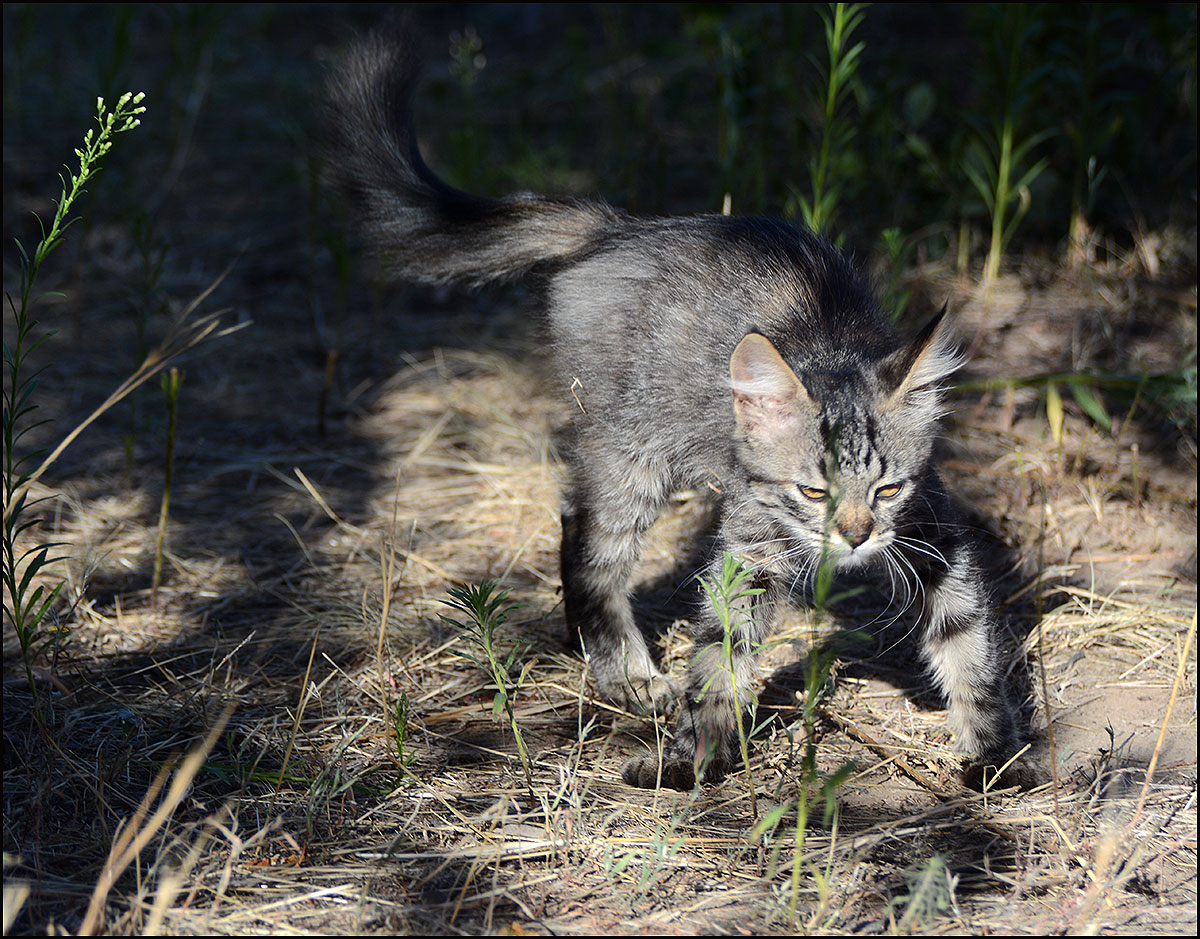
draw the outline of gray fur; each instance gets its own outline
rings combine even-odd
[[[713,572],[727,551],[749,563],[759,589],[734,637],[738,689],[750,687],[756,650],[768,636],[780,607],[814,572],[823,550],[832,552],[840,568],[876,568],[900,605],[918,604],[920,652],[950,703],[949,720],[962,747],[980,760],[998,764],[1017,744],[986,590],[967,536],[930,461],[941,408],[938,385],[959,363],[940,317],[911,341],[900,338],[844,257],[812,233],[769,219],[714,216],[638,220],[599,202],[520,195],[504,199],[478,199],[444,185],[422,163],[411,129],[409,103],[417,70],[401,38],[374,36],[352,48],[330,85],[331,169],[357,206],[369,235],[395,274],[413,281],[479,284],[539,272],[546,283],[547,314],[563,401],[575,412],[563,513],[562,574],[567,620],[581,642],[602,695],[665,712],[682,693],[654,664],[629,604],[629,579],[644,535],[674,490],[709,484],[724,493]],[[711,644],[722,639],[716,615],[706,607],[697,616],[697,649],[674,735],[661,766],[652,758],[632,759],[623,772],[630,783],[689,788],[700,774],[716,779],[733,763],[732,728],[737,701]]]

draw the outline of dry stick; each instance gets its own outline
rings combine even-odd
[[[151,590],[152,604],[157,610],[158,602],[158,590],[160,583],[173,477],[173,468],[177,426],[177,398],[182,379],[178,368],[172,367],[163,379],[163,388],[166,398],[168,414],[168,423],[164,471],[164,484],[160,508],[153,567]]]
[[[1058,765],[1052,713],[1046,673],[1043,620],[1043,592],[1039,589],[1034,594],[1037,636],[1038,660],[1046,722],[1047,734],[1052,782],[1052,793],[1054,808],[1054,815],[1057,820],[1060,814],[1059,797],[1060,780],[1058,774]],[[1046,492],[1045,479],[1039,473],[1040,489],[1042,497],[1039,524],[1038,553],[1038,567],[1039,573],[1044,567],[1045,526],[1046,516]]]
[[[176,770],[167,794],[152,817],[142,826],[142,820],[170,774],[170,765],[164,765],[151,784],[134,814],[117,835],[93,892],[86,915],[78,935],[83,936],[93,935],[99,926],[104,904],[110,890],[124,871],[139,855],[159,829],[167,822],[177,806],[188,793],[194,779],[232,714],[236,703],[230,702],[213,725],[205,739],[191,750]]]
[[[326,433],[326,412],[331,389],[336,376],[336,372],[339,356],[338,350],[334,348],[327,351],[322,384],[319,395],[317,420],[319,437],[324,438]]]
[[[377,662],[379,699],[382,710],[385,733],[392,733],[396,732],[388,706],[386,686],[387,686],[383,651],[386,627],[390,611],[394,554],[388,547],[386,536],[380,535],[380,543],[383,586],[377,644]],[[403,770],[402,764],[398,769]]]
[[[312,645],[302,684],[302,694],[285,751],[277,784],[277,789],[282,786],[285,775],[308,698],[309,679],[317,645],[320,629],[319,623],[314,632]]]
[[[949,796],[943,787],[910,765],[901,754],[893,751],[878,742],[857,724],[849,719],[825,707],[819,705],[813,710],[824,719],[839,726],[842,730],[883,758],[892,761],[901,771],[923,787],[943,797]]]
[[[168,871],[162,875],[147,917],[141,928],[141,934],[149,936],[160,935],[164,932],[163,924],[168,909],[173,903],[198,862],[212,837],[209,832],[201,832],[200,836],[190,845],[187,854],[175,869]],[[192,883],[192,896],[198,890],[199,884],[195,878]],[[186,897],[183,905],[185,909],[190,903],[190,898]]]
[[[398,734],[398,729],[388,706],[383,649],[393,587],[392,582],[394,569],[395,553],[389,545],[387,536],[380,534],[381,572],[383,579],[380,619],[377,641],[377,662],[380,703],[382,710],[385,733]],[[394,492],[391,531],[395,531],[397,517],[401,468],[397,467],[396,486]],[[400,773],[404,773],[403,756],[397,743],[397,768]]]
[[[873,737],[851,720],[829,709],[819,706],[814,711],[823,718],[837,725],[845,732],[884,759],[890,761],[905,774],[947,804],[961,804],[965,807],[967,803],[958,796],[947,792],[945,788],[909,764],[902,755],[877,742]],[[1014,843],[1021,843],[1020,839],[1011,832],[984,819],[974,820],[994,834]]]
[[[1156,745],[1146,772],[1144,783],[1130,823],[1131,829],[1140,816],[1144,806],[1155,769],[1163,747],[1169,721],[1186,671],[1187,663],[1197,626],[1197,614],[1193,612],[1193,617],[1180,655],[1176,674]]]
[[[473,883],[477,872],[483,860],[483,855],[481,851],[472,859],[463,884],[450,916],[450,924],[453,925],[460,912],[468,891]],[[496,824],[501,822],[497,817]]]

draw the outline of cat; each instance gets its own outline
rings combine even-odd
[[[392,275],[417,283],[474,285],[533,276],[544,287],[547,324],[563,403],[575,413],[564,458],[570,472],[562,509],[561,573],[566,620],[584,650],[599,693],[616,702],[677,716],[673,736],[662,755],[628,760],[621,773],[632,786],[690,788],[699,781],[719,779],[735,765],[735,714],[751,704],[756,651],[767,638],[784,603],[811,581],[824,553],[842,570],[876,570],[899,604],[917,606],[916,643],[929,674],[948,699],[948,722],[970,767],[999,766],[1018,750],[1019,734],[988,590],[971,537],[947,495],[931,457],[942,409],[940,385],[961,363],[942,311],[910,339],[899,335],[851,264],[821,236],[776,220],[722,215],[635,218],[600,201],[525,194],[493,199],[468,195],[442,182],[421,160],[412,126],[411,100],[419,68],[403,29],[358,39],[331,76],[326,104],[329,167]],[[732,671],[720,652],[724,631],[711,601],[694,616],[696,649],[684,689],[657,668],[631,610],[629,582],[644,536],[674,491],[699,484],[722,494],[709,578],[719,572],[727,553],[748,567],[753,590],[738,601],[732,636]]]

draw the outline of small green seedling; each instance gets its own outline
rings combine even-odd
[[[460,630],[473,643],[479,654],[465,649],[457,653],[477,665],[490,675],[497,688],[491,712],[497,717],[504,711],[516,741],[528,788],[532,791],[532,772],[528,751],[516,719],[513,704],[515,696],[523,686],[535,661],[531,659],[513,676],[524,647],[515,646],[505,658],[501,659],[495,645],[496,632],[506,621],[516,604],[507,603],[508,589],[498,590],[498,583],[486,581],[478,585],[470,584],[449,589],[451,600],[442,602],[466,615],[466,621],[439,613],[443,622]]]

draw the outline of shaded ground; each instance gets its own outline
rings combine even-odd
[[[942,261],[913,268],[914,303],[930,307],[946,298],[974,355],[949,420],[944,459],[953,488],[994,544],[993,567],[1015,652],[1014,680],[1029,684],[1035,756],[1056,781],[1030,794],[981,796],[959,787],[940,713],[884,631],[845,653],[819,727],[818,766],[824,775],[853,760],[827,825],[819,798],[800,844],[793,809],[762,837],[755,824],[799,797],[803,736],[793,704],[806,654],[837,628],[872,620],[868,601],[833,618],[797,611],[764,661],[764,706],[779,713],[755,743],[751,770],[693,794],[631,790],[618,777],[623,759],[656,741],[655,724],[594,701],[582,663],[566,652],[557,567],[559,465],[553,444],[571,409],[549,386],[533,296],[518,287],[481,296],[369,287],[338,222],[311,179],[311,102],[323,62],[353,23],[377,14],[335,6],[161,12],[131,20],[128,53],[110,56],[111,70],[150,94],[146,126],[119,140],[90,204],[46,272],[38,318],[57,333],[39,350],[40,443],[54,443],[130,372],[178,311],[236,261],[204,307],[250,326],[186,358],[164,581],[150,591],[166,429],[157,389],[109,411],[44,477],[43,534],[65,544],[63,604],[53,614],[65,637],[36,671],[53,713],[40,730],[9,624],[5,622],[5,908],[19,932],[78,931],[96,894],[99,932],[683,932],[1195,932],[1195,650],[1181,660],[1196,610],[1196,421],[1144,396],[1132,410],[1113,392],[1114,432],[1103,432],[1067,394],[1062,442],[1051,439],[1046,385],[1023,379],[1050,373],[1160,373],[1178,369],[1195,350],[1195,231],[1168,227],[1073,274],[1030,250],[986,296]],[[29,212],[51,213],[56,169],[82,136],[101,65],[80,53],[86,37],[118,35],[120,11],[5,7],[5,234],[33,242]],[[499,579],[519,604],[500,640],[534,658],[515,715],[534,756],[533,787],[526,787],[510,729],[490,713],[495,689],[439,615],[451,585]],[[686,668],[687,548],[709,509],[700,493],[680,493],[642,560],[640,608],[662,630],[665,661],[677,674]],[[109,887],[112,847],[160,773],[217,727],[222,727],[171,813]],[[554,34],[565,14],[513,11],[486,24],[524,37]],[[17,281],[13,251],[5,253],[5,290]],[[459,28],[451,9],[430,30]],[[611,73],[596,71],[599,107]]]

